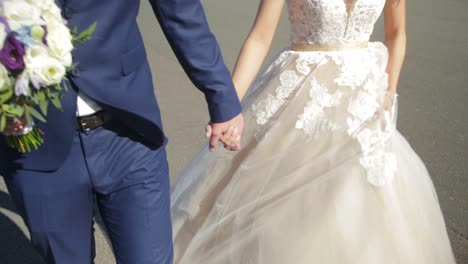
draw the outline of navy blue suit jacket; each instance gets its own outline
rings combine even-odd
[[[76,90],[81,91],[96,101],[104,108],[114,113],[114,117],[133,129],[156,147],[163,145],[165,138],[162,127],[160,113],[154,93],[151,73],[142,39],[136,20],[140,4],[140,0],[55,0],[62,9],[62,14],[72,28],[77,27],[80,32],[94,22],[98,24],[92,39],[83,46],[77,46],[73,53],[74,61],[79,62],[79,67],[70,73],[69,91],[62,100],[63,108],[62,112],[50,106],[46,124],[39,124],[45,134],[45,144],[37,151],[27,154],[21,154],[7,148],[0,138],[0,162],[10,167],[13,163],[20,168],[41,171],[56,170],[67,156],[74,135],[76,116]],[[212,122],[221,122],[229,120],[241,112],[241,106],[232,84],[230,74],[223,61],[219,46],[208,26],[200,0],[149,0],[166,37],[184,69],[192,81],[205,95],[208,105],[210,115]]]

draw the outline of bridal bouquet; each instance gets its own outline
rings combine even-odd
[[[27,124],[25,129],[21,134],[5,137],[8,145],[24,153],[38,148],[43,142],[43,133],[35,126],[34,121],[46,122],[45,118],[50,102],[58,109],[62,108],[60,100],[66,90],[62,84],[66,77],[66,72],[76,66],[72,61],[71,53],[75,44],[82,44],[90,39],[96,27],[95,23],[78,35],[76,29],[70,30],[63,19],[59,7],[51,0],[0,0],[0,132],[4,131],[8,122],[23,122]]]

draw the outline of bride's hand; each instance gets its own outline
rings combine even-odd
[[[26,121],[27,120],[23,117],[24,118],[18,119],[7,118],[5,130],[0,133],[6,136],[12,136],[17,135],[23,131],[25,127]]]
[[[384,102],[384,110],[390,112],[392,111],[393,106],[395,103],[396,99],[398,95],[394,92],[390,91],[387,91],[385,95]]]
[[[241,136],[239,134],[239,129],[235,127],[231,126],[228,130],[219,140],[223,144],[225,149],[232,151],[236,151],[239,150],[238,145],[239,145]],[[205,128],[207,138],[210,138],[212,133],[212,129],[211,125],[207,125],[206,130]]]
[[[236,151],[240,149],[240,141],[241,137],[239,134],[239,128],[231,126],[225,134],[221,137],[220,141],[224,144],[224,148],[231,151]]]
[[[218,141],[221,141],[226,149],[233,151],[237,151],[241,149],[240,139],[242,134],[243,128],[244,123],[242,114],[240,114],[229,121],[222,123],[210,123],[206,128],[206,137],[211,138],[210,143],[210,151],[215,151],[217,148]]]

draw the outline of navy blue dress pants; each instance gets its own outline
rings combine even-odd
[[[171,264],[173,255],[170,210],[170,193],[168,169],[165,147],[154,149],[145,144],[144,140],[129,129],[114,121],[104,126],[88,132],[76,132],[73,141],[73,145],[64,164],[58,170],[51,172],[39,172],[23,170],[16,170],[4,176],[10,193],[29,229],[33,245],[48,263],[67,264],[80,264],[93,263],[94,256],[93,215],[93,206],[96,201],[110,237],[118,264]]]

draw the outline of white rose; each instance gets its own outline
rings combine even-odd
[[[30,74],[34,77],[40,82],[48,86],[58,84],[64,79],[66,71],[64,66],[61,63],[61,62],[53,58],[46,58],[42,65],[38,65],[38,67],[30,69]]]
[[[52,0],[24,0],[30,4],[34,5],[42,9],[43,9],[49,6],[54,3]]]
[[[8,72],[5,67],[1,64],[0,65],[0,91],[12,84],[11,83],[10,79],[8,75]]]
[[[61,10],[59,8],[54,2],[44,4],[41,8],[41,15],[45,22],[47,23],[52,22],[58,22],[63,23],[64,20],[63,19],[61,14]]]
[[[0,49],[4,49],[3,48],[7,35],[5,25],[2,23],[0,23]]]
[[[30,74],[31,78],[34,78],[40,82],[40,83],[48,86],[60,83],[64,79],[65,75],[65,68],[62,63],[58,60],[49,56],[47,48],[41,44],[37,44],[27,49],[24,60],[26,65],[26,71]]]
[[[39,8],[40,10],[45,11],[51,8],[54,6],[58,8],[54,1],[55,0],[23,0],[26,2]]]
[[[66,67],[71,66],[72,62],[72,58],[71,51],[73,50],[72,39],[71,33],[67,27],[61,23],[56,22],[52,22],[47,24],[47,32],[48,30],[47,39],[47,44],[51,51],[51,55],[62,63]]]
[[[35,44],[34,44],[30,47],[26,48],[25,53],[24,60],[26,68],[26,69],[34,67],[37,65],[42,63],[41,61],[48,57],[48,52],[47,48],[44,44],[36,42]]]
[[[34,25],[43,24],[43,20],[41,18],[41,13],[38,7],[23,0],[16,0],[12,1],[3,1],[3,14],[7,20],[11,29],[13,30],[17,30],[23,26],[30,26]]]

